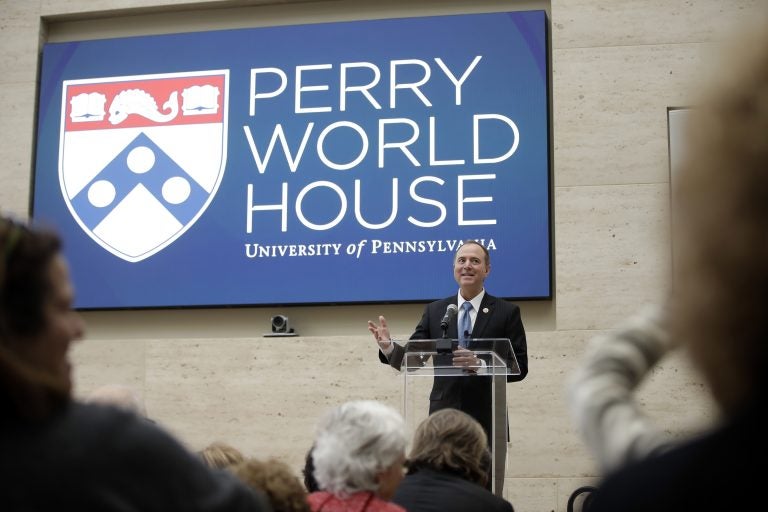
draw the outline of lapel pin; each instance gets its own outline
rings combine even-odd
[[[490,310],[486,307],[487,308],[483,308],[482,312],[487,314],[489,311]]]

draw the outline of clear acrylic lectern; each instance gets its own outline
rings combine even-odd
[[[499,468],[506,463],[506,449],[497,449],[502,447],[506,448],[507,438],[506,384],[508,375],[520,375],[520,370],[509,339],[505,338],[485,338],[471,339],[467,348],[473,351],[482,364],[476,368],[468,369],[453,367],[452,353],[458,346],[458,339],[442,339],[412,340],[406,343],[401,368],[403,379],[403,412],[409,434],[412,435],[419,423],[427,417],[429,410],[429,401],[434,379],[473,379],[459,384],[471,384],[475,390],[479,386],[486,391],[490,397],[490,430],[489,435],[492,458],[491,490],[496,494],[497,485],[496,476]]]

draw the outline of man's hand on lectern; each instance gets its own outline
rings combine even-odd
[[[465,348],[458,347],[453,353],[453,366],[462,368],[468,371],[475,372],[483,366],[480,360],[476,357],[475,353]]]

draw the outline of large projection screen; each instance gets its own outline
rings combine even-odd
[[[511,300],[551,298],[550,151],[547,22],[544,10],[358,21],[134,37],[46,44],[42,56],[32,211],[35,220],[60,232],[77,291],[77,309],[96,309],[308,304],[338,304],[429,301],[456,287],[451,276],[451,257],[463,239],[477,239],[490,250],[492,293]]]

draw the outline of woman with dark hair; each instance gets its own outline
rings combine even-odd
[[[489,473],[491,458],[484,429],[475,419],[462,411],[448,408],[431,414],[418,427],[414,435],[413,444],[407,463],[408,473],[396,491],[392,501],[412,512],[514,512],[510,503],[487,490],[485,486],[490,477]]]
[[[72,307],[74,294],[65,260],[60,253],[61,243],[55,234],[30,228],[23,224],[0,217],[0,454],[0,502],[3,510],[150,510],[245,511],[271,510],[262,496],[258,496],[230,475],[213,473],[168,434],[136,415],[110,406],[77,403],[71,399],[71,365],[68,358],[70,345],[84,336],[84,324]]]
[[[67,357],[70,344],[83,336],[84,328],[80,317],[70,309],[73,293],[69,280],[66,264],[59,255],[61,243],[54,233],[32,231],[20,223],[2,219],[0,223],[0,310],[0,403],[4,413],[0,422],[4,424],[16,420],[30,422],[44,418],[63,408],[68,401],[71,389],[70,364]]]

